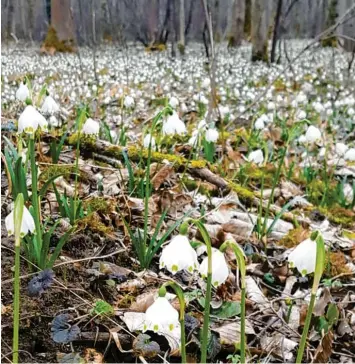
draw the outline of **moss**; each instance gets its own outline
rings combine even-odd
[[[355,240],[355,233],[354,231],[344,230],[342,234],[343,236],[343,237],[347,238],[351,240]]]
[[[159,43],[157,44],[152,44],[146,47],[145,46],[145,50],[146,52],[165,51],[166,49],[166,44]]]
[[[59,52],[67,52],[71,53],[74,52],[73,44],[73,40],[59,40],[57,33],[53,26],[50,26],[48,29],[47,34],[42,46],[44,49],[50,51],[48,52],[53,52],[53,50]]]
[[[351,272],[350,268],[345,264],[347,264],[347,260],[343,252],[331,252],[330,253],[326,255],[326,259],[325,270],[324,275],[327,277],[333,277],[337,276],[341,274],[350,274]]]
[[[309,231],[304,229],[304,228],[300,226],[298,227],[290,230],[281,240],[277,241],[277,245],[283,246],[287,248],[291,248],[294,247],[300,243],[304,240],[310,237],[310,233]]]
[[[41,171],[40,175],[39,176],[39,181],[43,182],[47,181],[55,176],[61,175],[65,177],[69,177],[69,176],[74,170],[74,166],[66,166],[55,164],[57,165],[50,165]]]
[[[184,178],[183,182],[186,187],[189,191],[193,191],[197,190],[200,194],[207,196],[209,196],[213,195],[218,192],[218,191],[217,187],[207,182],[198,181],[188,178]]]
[[[85,201],[84,202],[84,209],[90,211],[92,211],[98,213],[109,213],[111,210],[111,205],[107,200],[106,198],[98,197],[94,197],[90,199]]]
[[[353,211],[340,207],[335,207],[330,209],[325,213],[330,222],[341,225],[348,228],[353,227],[355,226],[355,214]]]
[[[255,196],[253,192],[246,188],[240,185],[233,182],[228,182],[228,185],[232,191],[236,192],[238,196],[241,200],[253,200]]]
[[[89,229],[93,232],[96,232],[102,235],[109,235],[113,233],[113,231],[112,227],[107,226],[103,223],[102,222],[100,216],[95,212],[91,214],[90,214],[84,218],[79,220],[77,225],[79,230],[82,230]]]

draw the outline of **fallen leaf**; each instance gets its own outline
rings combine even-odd
[[[328,333],[324,335],[319,344],[316,350],[315,355],[313,361],[313,363],[328,363],[329,361],[330,356],[332,353],[332,348],[333,340],[334,336],[333,331],[329,330]]]
[[[173,166],[169,165],[171,164],[166,164],[159,170],[151,180],[152,185],[155,190],[158,190],[162,184],[168,180],[168,178],[171,178],[173,174],[175,174]]]
[[[214,324],[211,328],[212,330],[217,332],[220,334],[220,338],[221,344],[228,345],[235,345],[235,344],[240,342],[240,320],[234,322],[230,322],[220,325]],[[247,319],[246,321],[246,335],[255,335],[255,332],[251,324]]]
[[[331,302],[332,296],[331,296],[329,288],[325,287],[322,295],[317,301],[315,305],[313,310],[313,314],[316,316],[323,316],[325,312],[325,308],[326,308],[329,302]]]
[[[271,337],[265,336],[261,337],[260,342],[262,349],[267,352],[272,352],[281,357],[286,361],[290,361],[295,355],[291,352],[298,346],[298,342],[291,340],[287,338],[283,335],[279,333],[277,333]]]

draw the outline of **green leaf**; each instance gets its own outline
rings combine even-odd
[[[212,316],[215,316],[222,319],[226,319],[237,316],[241,313],[241,306],[239,302],[227,301],[229,302],[224,302],[220,308],[216,310],[212,310],[211,313]]]
[[[114,309],[113,308],[110,304],[103,300],[97,300],[95,303],[95,305],[91,312],[91,314],[96,315],[111,315],[114,313]]]
[[[275,279],[272,273],[268,272],[270,273],[265,273],[263,278],[265,282],[266,282],[271,285],[275,283]]]
[[[315,330],[316,329],[318,333],[323,334],[327,333],[329,329],[329,325],[328,322],[325,317],[322,316],[321,318],[320,316],[315,326]]]
[[[326,317],[329,323],[329,326],[336,324],[339,318],[339,311],[336,304],[332,303],[330,304],[329,304],[326,315]]]

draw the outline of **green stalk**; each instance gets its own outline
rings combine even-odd
[[[73,216],[73,223],[75,223],[76,217],[76,211],[78,195],[78,180],[79,166],[80,146],[80,131],[79,129],[78,134],[76,149],[76,153],[75,168],[75,172],[74,191],[74,204],[73,209],[74,207]]]
[[[168,286],[172,287],[176,294],[178,298],[180,306],[179,319],[181,330],[181,359],[182,363],[187,363],[186,354],[186,345],[185,324],[185,301],[183,292],[181,288],[175,282],[171,281],[164,284],[163,287],[167,287]]]
[[[231,241],[226,241],[221,245],[220,250],[221,252],[225,252],[228,247],[232,248],[234,253],[236,257],[238,268],[240,272],[241,282],[241,315],[240,338],[240,343],[241,363],[245,364],[246,354],[246,338],[245,334],[246,324],[246,307],[245,303],[246,299],[246,287],[245,283],[246,271],[245,256],[243,251],[240,246],[235,243]]]
[[[20,309],[20,256],[21,234],[21,229],[23,214],[24,201],[23,194],[19,193],[16,200],[15,204],[14,215],[14,223],[15,245],[15,264],[14,281],[14,285],[13,322],[13,363],[18,363],[19,337],[19,331]]]
[[[299,348],[297,353],[296,364],[300,364],[302,361],[303,355],[305,348],[306,343],[309,329],[312,315],[315,303],[316,295],[321,278],[324,270],[325,258],[325,247],[323,238],[321,234],[317,231],[312,233],[311,238],[317,244],[316,257],[316,264],[310,302],[307,313],[305,323],[303,330]]]
[[[31,137],[29,141],[30,156],[31,168],[32,190],[32,203],[34,214],[34,219],[36,231],[36,236],[34,240],[36,243],[34,247],[37,263],[41,269],[43,267],[44,259],[41,255],[42,249],[41,221],[41,214],[39,205],[38,192],[38,186],[37,167],[35,157],[35,143],[34,138]]]
[[[299,348],[298,350],[296,362],[298,364],[302,363],[303,354],[304,352],[308,334],[309,329],[312,315],[315,302],[316,294],[311,293],[311,298],[306,317],[305,324],[303,330]]]
[[[208,262],[207,271],[207,282],[205,302],[204,313],[204,319],[202,331],[202,335],[201,342],[202,340],[201,353],[201,363],[206,363],[207,361],[208,332],[209,328],[210,310],[210,306],[212,291],[212,244],[208,233],[203,223],[197,220],[189,219],[188,222],[192,222],[199,230],[202,236],[207,249]]]

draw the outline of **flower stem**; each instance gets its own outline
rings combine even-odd
[[[16,240],[15,249],[15,257],[14,292],[14,296],[13,311],[14,309],[13,318],[13,363],[18,363],[19,336],[19,327],[20,305],[20,239],[19,236]]]
[[[42,241],[40,216],[40,211],[38,195],[38,188],[37,167],[35,157],[35,143],[34,138],[30,138],[29,143],[30,154],[32,186],[32,203],[34,214],[34,219],[36,231],[36,236],[35,240],[36,244],[34,247],[37,263],[41,269],[43,268],[45,257],[42,257]]]
[[[297,355],[296,363],[299,364],[302,362],[303,355],[305,348],[307,338],[311,320],[312,315],[316,297],[316,293],[311,293],[311,298],[306,317],[305,324],[303,330],[301,339],[300,344]]]
[[[245,300],[246,302],[246,291],[245,287],[241,289],[241,330],[240,334],[241,340],[240,344],[241,362],[243,364],[245,363],[246,355],[246,339],[245,335],[246,319]]]
[[[164,284],[163,287],[169,286],[173,288],[173,289],[177,295],[179,302],[180,306],[179,319],[181,331],[181,359],[182,363],[187,363],[186,354],[186,345],[185,324],[185,301],[183,292],[179,285],[178,286],[175,282],[171,281]]]

